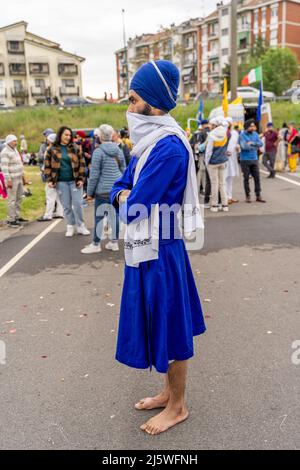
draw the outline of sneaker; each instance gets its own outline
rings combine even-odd
[[[250,196],[246,196],[246,203],[251,203],[252,201],[251,200],[251,196],[249,195]]]
[[[119,247],[118,242],[113,242],[111,241],[106,244],[105,249],[113,251],[119,251]]]
[[[67,225],[67,231],[65,236],[68,237],[73,237],[73,236],[75,232],[75,226],[71,225]]]
[[[19,228],[22,224],[16,220],[14,221],[8,221],[7,224],[9,227],[14,228]]]
[[[222,206],[223,213],[224,212],[229,212],[229,207],[227,206]]]
[[[83,225],[77,227],[77,233],[81,235],[86,236],[90,235],[90,231],[88,230],[84,224],[81,224]]]
[[[92,244],[88,245],[83,249],[81,251],[82,254],[91,254],[100,253],[102,250],[100,245],[95,245],[94,243],[90,243]]]
[[[205,203],[204,206],[205,209],[210,209],[210,204],[209,203]]]
[[[57,214],[53,215],[53,219],[63,219],[64,217],[59,215],[55,215]],[[47,219],[50,220],[52,219]]]
[[[210,209],[210,211],[215,213],[219,211],[219,206],[212,206]]]
[[[27,219],[25,219],[21,217],[17,218],[16,220],[21,223],[26,223],[30,221]]]
[[[39,222],[48,222],[52,220],[53,219],[48,218],[40,217],[36,220]]]

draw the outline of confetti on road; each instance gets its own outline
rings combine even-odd
[[[111,333],[114,333],[115,331],[116,330],[111,330]]]
[[[115,415],[111,415],[110,418],[113,419],[115,418]]]
[[[244,298],[245,301],[249,301],[251,299],[249,298]]]
[[[69,333],[67,333],[66,336],[71,336],[71,334]]]
[[[16,333],[17,330],[16,329],[12,329],[8,331],[10,332],[9,333],[13,334]]]
[[[205,315],[205,319],[210,319],[212,317],[209,315]]]
[[[204,299],[204,302],[210,303],[211,301],[211,299]]]
[[[43,355],[43,356],[40,357],[44,359],[48,358],[48,356],[47,355]]]
[[[272,334],[272,331],[268,331],[267,334]]]
[[[63,310],[64,312],[64,308],[60,308],[61,313]]]
[[[40,299],[43,300],[45,298],[42,296],[40,296]]]
[[[3,322],[6,324],[16,323],[15,322],[14,320],[10,320],[10,321]]]
[[[244,268],[245,267],[249,265],[247,263],[243,263]]]
[[[48,322],[48,320],[46,319],[39,319],[40,322]]]
[[[114,307],[116,305],[112,303],[107,303],[107,306],[112,307]]]

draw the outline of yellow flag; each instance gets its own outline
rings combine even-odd
[[[243,100],[242,97],[239,97],[230,104],[234,105],[238,105],[243,104]]]
[[[224,116],[227,117],[228,117],[228,95],[227,97],[228,91],[228,87],[227,80],[228,79],[224,78],[223,96],[223,106]]]

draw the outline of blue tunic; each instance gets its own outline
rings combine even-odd
[[[160,224],[159,260],[140,263],[139,268],[125,266],[125,276],[122,297],[116,356],[118,361],[131,367],[142,369],[155,367],[158,372],[167,373],[170,360],[186,360],[194,356],[193,337],[205,332],[205,325],[200,301],[183,239],[176,237],[176,215],[170,222],[170,236],[167,240],[162,238],[162,224]],[[133,157],[123,176],[115,183],[111,193],[111,202],[118,208],[116,200],[118,193],[128,188],[131,192],[126,204],[121,206],[120,217],[126,224],[138,219],[127,214],[133,204],[144,204],[150,212],[152,204],[182,204],[186,184],[189,155],[185,147],[177,136],[168,136],[159,142],[151,152],[134,187],[133,181],[137,158]]]

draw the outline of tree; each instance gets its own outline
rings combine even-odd
[[[238,65],[238,82],[240,85],[243,78],[251,69],[263,64],[262,63],[262,58],[269,48],[269,44],[262,37],[258,37],[255,41],[250,51],[247,56],[246,61]],[[228,78],[228,83],[229,89],[231,85],[230,80],[230,66],[228,63],[223,69],[223,75]],[[229,62],[230,64],[230,59]]]
[[[298,64],[297,59],[293,52],[288,48],[270,48],[263,56],[261,60],[261,64],[263,68],[263,73],[264,89],[272,91],[278,96],[281,96],[283,91],[291,86],[291,84],[298,76]]]

